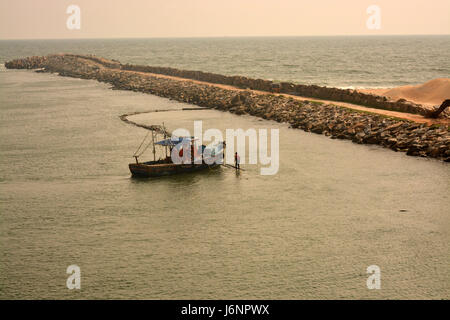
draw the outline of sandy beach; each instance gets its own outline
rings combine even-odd
[[[358,89],[358,91],[365,93],[380,95],[394,100],[403,99],[424,105],[428,107],[432,107],[440,105],[445,100],[450,98],[450,78],[438,78],[429,81],[423,84],[415,85],[402,86],[394,88],[382,89]]]

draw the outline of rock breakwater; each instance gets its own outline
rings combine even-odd
[[[246,114],[280,122],[288,123],[294,128],[299,128],[309,132],[326,135],[336,139],[347,139],[360,144],[375,144],[397,151],[405,152],[409,155],[435,158],[450,162],[450,135],[448,126],[428,126],[370,113],[361,112],[333,105],[299,100],[276,94],[261,94],[248,90],[239,91],[188,81],[156,76],[148,73],[163,73],[144,69],[139,66],[122,65],[116,61],[90,56],[66,54],[43,56],[15,60],[5,63],[6,68],[33,69],[40,68],[47,72],[55,72],[61,75],[85,79],[92,79],[111,84],[113,89],[130,90],[153,94],[183,102],[230,112],[237,114]],[[253,89],[265,91],[271,90],[272,84],[264,80],[254,80],[258,87]],[[232,85],[244,88],[249,88],[244,80],[237,80]],[[209,82],[222,83],[216,76],[226,77],[212,74]],[[280,91],[285,92],[291,87],[281,84]],[[194,74],[189,74],[196,80],[205,80]],[[177,73],[171,75],[181,77]]]
[[[288,83],[289,82],[275,83],[268,80],[256,79],[240,76],[228,76],[217,74],[198,71],[181,70],[172,68],[164,67],[143,66],[126,64],[122,66],[122,69],[131,71],[146,72],[183,78],[218,84],[231,85],[243,89],[247,89],[287,94],[320,99],[345,102],[375,108],[424,115],[428,115],[429,109],[415,103],[403,99],[399,99],[395,101],[390,100],[386,97],[382,96],[363,93],[355,90],[325,87],[314,85],[307,85]]]

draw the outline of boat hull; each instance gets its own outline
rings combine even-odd
[[[143,163],[130,163],[129,168],[132,175],[136,177],[148,177],[146,178],[166,176],[185,173],[200,171],[205,170],[209,168],[217,167],[218,164],[209,165],[205,164],[175,164],[171,163],[159,164],[151,164],[151,165]]]

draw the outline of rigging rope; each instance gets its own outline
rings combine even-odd
[[[152,141],[149,141],[149,142],[143,150],[137,155],[134,156],[140,157],[148,148],[152,143]]]
[[[137,149],[134,154],[133,157],[137,157],[135,156],[139,157],[148,147],[148,144],[147,147],[144,149],[145,150],[138,155],[137,154],[140,149],[147,138],[151,130],[150,129],[147,133],[147,135],[146,135]]]
[[[163,133],[166,139],[167,134],[169,137],[170,135],[171,134],[167,132],[164,126],[159,126],[154,125],[150,126],[141,126],[148,130],[146,135],[137,149],[134,154],[133,157],[140,157],[148,148],[151,145],[152,141],[149,141],[149,142],[141,152],[139,152],[145,141],[150,133],[151,131],[153,135],[153,133],[154,131],[157,135],[158,131],[159,131]]]

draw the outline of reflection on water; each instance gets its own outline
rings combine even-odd
[[[447,163],[411,157],[374,146],[363,146],[291,129],[287,125],[210,110],[144,114],[133,116],[133,121],[144,123],[164,123],[171,129],[192,126],[194,120],[204,120],[204,128],[280,128],[280,170],[276,176],[260,176],[258,166],[244,164],[242,172],[223,167],[211,171],[146,180],[131,178],[128,169],[133,153],[146,133],[143,129],[125,124],[117,117],[123,113],[156,109],[180,109],[185,105],[145,94],[107,90],[107,86],[93,81],[70,79],[24,71],[5,71],[0,74],[1,117],[0,164],[0,298],[270,298],[449,298],[448,254],[450,241],[448,212],[450,171]],[[383,289],[370,292],[366,287],[366,268],[373,263],[381,267]],[[80,265],[82,275],[82,289],[76,292],[66,289],[66,267],[72,264]]]

